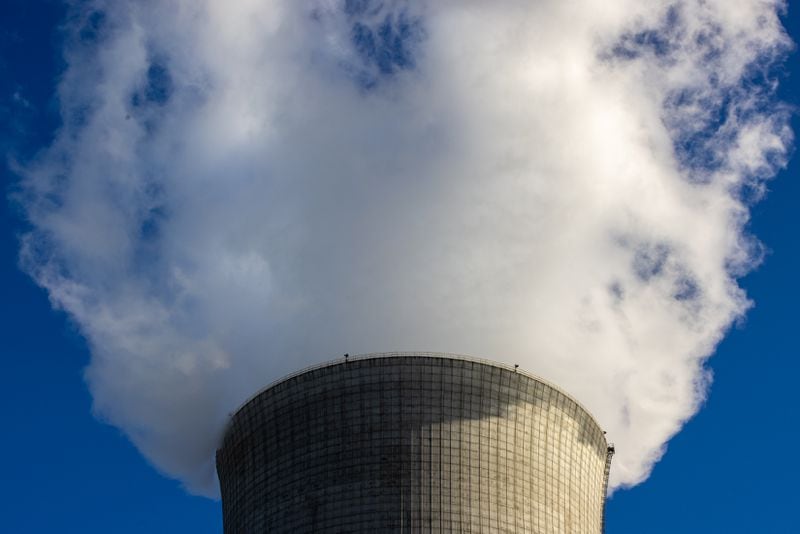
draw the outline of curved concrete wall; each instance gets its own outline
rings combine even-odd
[[[522,533],[599,534],[602,528],[606,439],[595,421],[579,404],[554,387],[532,377],[498,365],[452,357],[410,354],[390,357],[377,355],[324,366],[293,376],[257,394],[234,415],[216,459],[223,499],[224,530],[226,534],[352,532]]]

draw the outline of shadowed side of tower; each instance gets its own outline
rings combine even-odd
[[[555,387],[529,375],[497,364],[444,355],[409,353],[354,358],[302,372],[261,391],[234,414],[216,458],[222,493],[225,534],[352,532],[522,533],[599,534],[602,529],[607,442],[597,422],[575,401]]]

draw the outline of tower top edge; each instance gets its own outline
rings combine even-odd
[[[404,358],[414,358],[434,360],[454,360],[474,363],[516,373],[540,383],[554,390],[573,402],[593,420],[598,427],[603,430],[598,420],[583,404],[565,390],[551,382],[539,376],[513,365],[489,359],[454,353],[415,351],[395,351],[393,352],[379,352],[348,355],[308,366],[283,376],[269,383],[252,394],[231,412],[231,419],[249,404],[263,394],[278,385],[313,371],[369,360]]]

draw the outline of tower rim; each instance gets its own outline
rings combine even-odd
[[[352,355],[346,354],[342,357],[310,365],[276,379],[261,388],[249,396],[230,413],[228,423],[224,432],[222,442],[229,432],[230,422],[249,404],[274,387],[310,372],[342,365],[370,360],[401,358],[415,358],[437,360],[455,360],[475,363],[497,368],[516,373],[543,384],[563,395],[574,403],[587,414],[597,427],[602,431],[598,418],[582,403],[562,388],[550,381],[523,369],[514,364],[508,364],[494,360],[457,353],[422,351],[391,351],[389,352],[375,352]],[[608,447],[608,440],[603,431],[603,437]]]

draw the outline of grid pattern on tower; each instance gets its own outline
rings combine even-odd
[[[318,532],[601,533],[604,493],[602,489],[607,447],[603,433],[591,416],[569,397],[550,385],[513,370],[474,361],[426,356],[401,356],[389,358],[368,358],[321,367],[280,382],[251,399],[233,417],[217,459],[223,499],[224,530],[228,534],[270,532]]]

